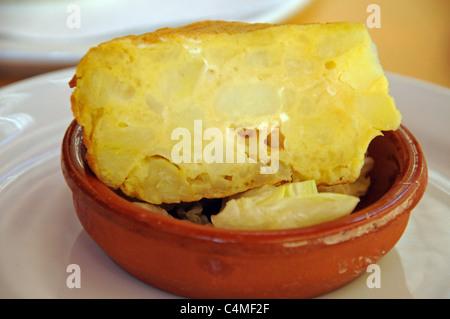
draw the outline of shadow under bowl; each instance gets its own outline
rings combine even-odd
[[[352,214],[321,224],[300,228],[278,230],[256,231],[230,230],[200,225],[151,212],[133,204],[99,181],[85,162],[82,127],[74,120],[68,128],[63,140],[61,160],[63,175],[72,192],[75,209],[82,226],[103,251],[119,266],[133,276],[155,287],[177,295],[194,298],[309,298],[321,295],[343,286],[367,271],[368,265],[375,263],[393,248],[404,232],[412,210],[424,194],[427,182],[427,167],[421,147],[406,127],[402,126],[397,130],[387,132],[371,141],[368,154],[375,159],[375,166],[371,173],[371,188]]]

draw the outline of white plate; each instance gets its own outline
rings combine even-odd
[[[99,0],[95,1],[85,0],[60,0],[56,1],[0,1],[0,67],[9,69],[27,71],[49,69],[75,65],[88,49],[92,46],[115,37],[131,34],[139,34],[152,31],[161,27],[182,25],[196,21],[208,19],[232,20],[236,21],[277,23],[296,13],[308,4],[311,0],[186,0]]]
[[[69,100],[71,90],[67,84],[74,73],[74,69],[66,69],[26,80],[0,89],[0,298],[179,298],[140,282],[121,270],[102,252],[81,227],[74,210],[70,191],[66,185],[60,170],[60,147],[63,135],[72,118]],[[364,274],[346,286],[320,298],[450,298],[450,245],[449,146],[450,90],[445,88],[389,73],[391,91],[404,117],[404,123],[416,136],[424,149],[430,170],[429,185],[423,199],[412,213],[407,229],[398,243],[379,263],[381,274],[381,288],[367,288],[366,281],[371,273]],[[67,288],[66,280],[70,274],[66,270],[69,264],[78,264],[81,269],[81,288]]]

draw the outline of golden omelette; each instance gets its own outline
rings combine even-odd
[[[111,40],[90,49],[80,62],[70,86],[75,87],[71,98],[73,114],[83,128],[89,166],[100,180],[114,189],[120,189],[127,195],[153,204],[189,202],[207,198],[221,198],[268,184],[274,185],[283,182],[315,180],[318,185],[335,185],[354,182],[360,174],[368,145],[381,131],[398,129],[402,118],[388,92],[388,83],[378,59],[376,48],[363,24],[355,23],[339,23],[300,25],[249,24],[237,22],[204,21],[177,28],[167,28],[137,36],[128,36]],[[203,130],[216,128],[224,132],[229,128],[243,128],[248,129],[279,128],[280,138],[277,157],[279,168],[272,174],[261,174],[260,169],[265,163],[248,160],[244,163],[174,163],[171,157],[173,147],[180,141],[171,138],[175,128],[187,128],[194,136],[194,121],[201,120]]]

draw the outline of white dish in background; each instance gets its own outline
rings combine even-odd
[[[187,0],[100,0],[96,1],[82,0],[77,1],[67,0],[55,1],[8,1],[0,3],[0,68],[30,72],[36,70],[52,69],[75,65],[91,46],[118,36],[146,33],[167,26],[178,26],[200,20],[213,19],[253,22],[266,22],[275,23],[280,22],[304,8],[311,0]],[[74,17],[79,15],[79,21]]]
[[[0,89],[0,298],[179,298],[143,283],[124,272],[102,252],[81,227],[74,210],[70,191],[64,181],[60,167],[60,148],[63,135],[72,118],[69,99],[71,91],[67,83],[74,73],[74,69],[66,69],[35,77]],[[406,231],[396,246],[378,263],[381,271],[381,288],[367,288],[366,281],[370,273],[365,274],[344,287],[319,298],[450,298],[450,212],[449,129],[447,121],[450,117],[450,89],[393,74],[388,74],[392,93],[404,117],[403,122],[413,133],[422,145],[428,162],[430,173],[428,187],[423,199],[413,211]],[[66,270],[69,264],[78,264],[81,269],[81,288],[68,288],[65,281],[70,274]]]

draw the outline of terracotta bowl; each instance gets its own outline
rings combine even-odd
[[[348,283],[366,271],[369,264],[375,263],[393,248],[405,230],[411,212],[423,195],[427,182],[427,167],[422,151],[416,140],[404,126],[393,132],[388,132],[371,143],[369,151],[376,164],[372,174],[372,185],[368,195],[363,199],[355,212],[348,216],[314,226],[286,230],[252,231],[227,230],[200,225],[151,212],[131,203],[100,182],[85,164],[82,137],[82,128],[74,121],[68,128],[62,144],[62,170],[66,181],[73,193],[74,204],[79,220],[86,231],[98,245],[116,264],[135,277],[153,286],[177,295],[194,298],[306,298],[317,296],[334,290]]]

